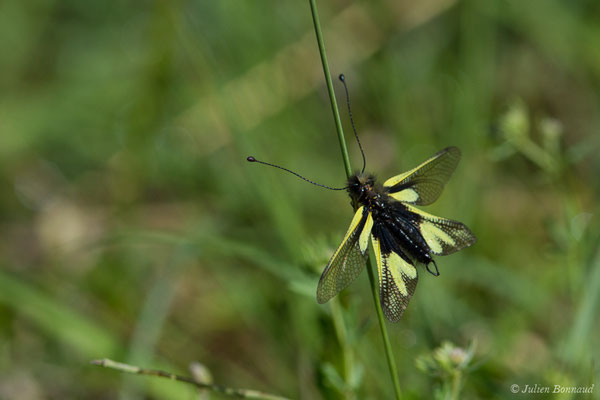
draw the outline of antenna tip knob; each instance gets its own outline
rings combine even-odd
[[[256,162],[256,159],[252,156],[248,156],[247,159],[248,162]]]
[[[340,74],[339,77],[338,77],[340,81],[344,82],[345,80],[345,78],[344,74]]]

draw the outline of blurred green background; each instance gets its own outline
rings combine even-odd
[[[345,178],[307,2],[287,0],[268,2],[158,0],[144,1],[4,0],[0,5],[0,181],[4,189],[0,201],[0,398],[194,399],[198,395],[184,384],[124,374],[88,365],[90,359],[108,357],[129,363],[187,374],[190,362],[202,362],[219,385],[254,388],[298,399],[388,399],[393,393],[365,272],[331,304],[319,306],[314,298],[319,275],[352,219],[348,196],[314,187],[279,171],[244,162],[247,155],[284,165],[326,185],[341,186]],[[367,156],[368,169],[383,179],[413,167],[445,146],[459,145],[464,157],[440,200],[425,211],[466,222],[480,239],[474,247],[439,260],[440,278],[422,272],[419,287],[401,323],[388,325],[406,399],[443,397],[448,377],[414,362],[447,341],[465,349],[474,342],[475,356],[464,378],[461,398],[513,398],[511,384],[596,386],[592,398],[599,398],[600,225],[598,220],[600,179],[600,3],[594,0],[410,1],[335,1],[319,3],[332,75],[346,73],[356,122]],[[342,111],[354,167],[360,166],[360,156]],[[552,396],[558,400],[585,396],[565,394]],[[343,104],[343,89],[336,83],[339,102]]]

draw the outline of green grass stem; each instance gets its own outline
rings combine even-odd
[[[352,381],[354,374],[354,353],[351,345],[349,342],[348,334],[342,313],[342,308],[339,299],[335,298],[330,301],[332,317],[335,331],[336,331],[336,335],[342,351],[343,363],[343,377],[346,387],[343,394],[344,394],[345,399],[350,400],[356,398],[353,392]]]
[[[337,133],[341,152],[347,177],[352,176],[352,170],[349,157],[344,135],[336,99],[330,72],[325,50],[323,37],[317,8],[316,4],[316,0],[309,0],[316,36],[321,60],[328,92]]]
[[[309,0],[318,45],[332,110],[341,151],[347,177],[352,176],[352,170],[346,144],[340,117],[326,54],[323,37],[316,4],[316,0]],[[374,267],[369,256],[367,263],[367,267],[369,279],[379,323],[388,365],[391,376],[396,398],[397,400],[401,399],[401,392],[396,365],[391,344],[389,338],[382,309],[380,304],[377,286],[374,273]]]

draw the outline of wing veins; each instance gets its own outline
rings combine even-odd
[[[457,166],[460,159],[460,152],[458,148],[454,147],[448,147],[427,160],[415,168],[409,171],[391,178],[384,182],[384,186],[391,197],[397,200],[412,204],[421,205],[427,205],[433,203],[441,194],[446,183],[450,178]],[[403,193],[403,191],[411,190],[415,193]]]
[[[317,290],[317,301],[321,304],[325,303],[349,285],[360,273],[364,267],[368,253],[360,251],[359,239],[366,223],[369,213],[364,207],[360,207],[357,211],[349,229],[344,239],[326,266],[320,278]]]

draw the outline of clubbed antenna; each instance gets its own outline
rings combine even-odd
[[[314,185],[322,187],[327,189],[334,190],[346,190],[347,188],[348,187],[336,188],[335,188],[320,184],[310,180],[302,176],[295,172],[283,167],[273,164],[257,160],[256,158],[252,156],[248,156],[247,159],[248,162],[256,162],[262,164],[280,169],[290,173],[298,177],[303,180],[308,182]]]
[[[345,76],[342,74],[339,75],[339,80],[343,83],[345,91],[347,105],[349,116],[354,134],[357,142],[360,149],[363,161],[363,167],[361,173],[364,173],[366,166],[366,160],[364,152],[357,133],[353,119],[349,97],[349,92],[345,80]]]

